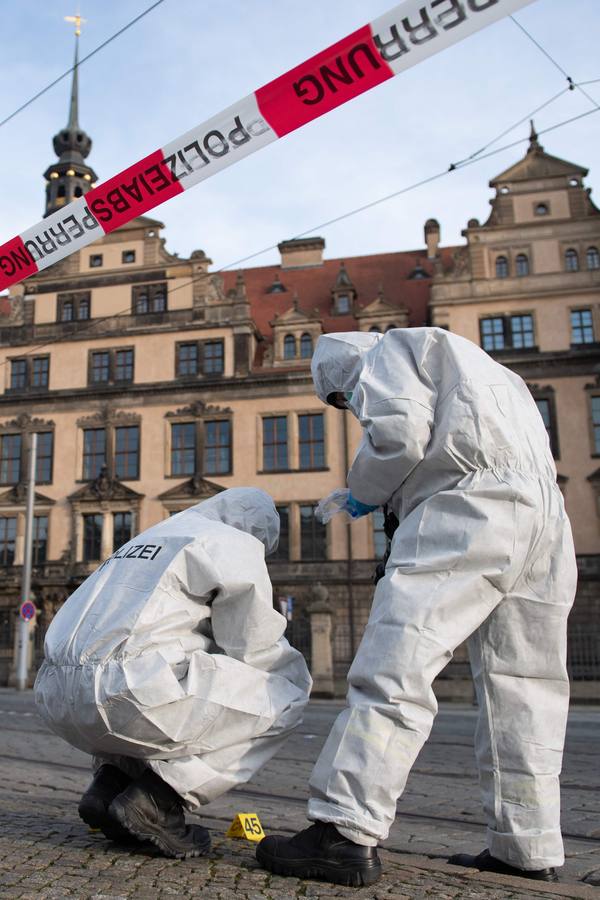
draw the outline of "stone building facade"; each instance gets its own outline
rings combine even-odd
[[[325,241],[319,237],[281,242],[279,263],[231,273],[211,270],[211,259],[198,249],[187,260],[167,251],[160,221],[142,216],[14,288],[0,308],[0,684],[11,680],[24,545],[26,452],[30,433],[38,433],[32,592],[40,613],[32,638],[32,668],[41,656],[44,631],[59,605],[100,562],[135,533],[225,487],[256,484],[272,495],[281,515],[282,537],[276,556],[269,563],[276,601],[292,615],[291,633],[300,647],[308,643],[306,611],[318,581],[324,586],[333,612],[334,671],[339,684],[361,636],[372,598],[372,573],[385,543],[379,514],[351,524],[338,517],[325,527],[313,517],[316,501],[343,483],[361,432],[351,415],[322,405],[313,393],[309,362],[318,335],[330,331],[378,330],[436,324],[471,338],[521,373],[530,384],[548,426],[575,531],[582,575],[577,621],[596,621],[600,551],[598,492],[600,488],[600,386],[596,337],[600,323],[599,271],[600,218],[583,186],[585,170],[546,155],[533,136],[527,156],[496,179],[491,218],[485,225],[470,221],[464,247],[440,247],[438,222],[428,220],[422,249],[342,259],[324,259]],[[78,125],[77,84],[73,83],[68,126],[54,139],[59,161],[47,169],[46,213],[88,190],[96,176],[85,161],[92,142]]]

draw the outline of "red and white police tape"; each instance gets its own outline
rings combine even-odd
[[[232,106],[119,173],[0,247],[0,290],[24,280],[83,247],[264,146],[293,131],[426,58],[524,6],[533,0],[408,0],[284,74]]]

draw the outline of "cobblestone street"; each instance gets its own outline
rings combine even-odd
[[[417,761],[399,805],[396,823],[382,853],[384,876],[376,886],[358,890],[276,877],[256,867],[253,844],[223,836],[236,812],[258,813],[266,833],[295,831],[305,826],[306,786],[310,770],[340,703],[312,701],[303,725],[274,760],[250,783],[207,807],[202,822],[212,830],[213,848],[209,857],[181,862],[121,848],[90,832],[77,816],[77,801],[90,779],[89,759],[50,734],[36,717],[31,692],[22,694],[0,689],[0,758],[2,762],[0,850],[0,897],[27,900],[86,898],[97,900],[148,900],[155,898],[271,898],[277,900],[299,897],[414,898],[501,898],[600,897],[600,811],[598,752],[600,708],[578,708],[571,713],[563,778],[563,826],[567,858],[560,885],[543,884],[449,867],[444,860],[453,851],[479,852],[483,847],[484,832],[472,748],[476,711],[466,706],[443,706],[430,740]]]

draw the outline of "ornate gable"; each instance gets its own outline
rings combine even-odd
[[[144,495],[135,491],[116,479],[109,476],[106,466],[103,466],[97,478],[84,485],[68,497],[69,501],[73,503],[108,501],[124,501],[138,504]]]
[[[160,494],[158,498],[169,508],[171,503],[177,507],[182,500],[188,503],[191,501],[199,502],[213,496],[225,490],[224,487],[206,479],[199,475],[195,476]]]

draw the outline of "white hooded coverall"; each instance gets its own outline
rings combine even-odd
[[[332,334],[320,338],[311,364],[316,390],[322,401],[333,391],[353,392],[349,407],[364,429],[347,481],[353,497],[367,505],[390,503],[399,520],[384,577],[378,583],[367,628],[349,673],[348,707],[337,719],[312,774],[309,819],[333,822],[347,837],[368,846],[386,838],[410,769],[431,728],[437,706],[431,683],[467,638],[479,709],[475,745],[492,856],[525,870],[561,865],[564,860],[560,824],[559,782],[569,697],[566,667],[566,623],[577,585],[573,542],[544,425],[525,382],[468,340],[436,328],[393,329],[383,336],[363,333]]]
[[[258,489],[234,488],[223,492],[143,532],[110,557],[70,596],[50,625],[45,639],[45,658],[35,684],[36,707],[51,729],[72,745],[95,756],[95,765],[110,762],[136,778],[148,765],[178,793],[191,810],[250,778],[274,754],[300,719],[312,684],[304,659],[283,637],[287,620],[272,607],[272,590],[263,556],[277,546],[280,521],[270,496]]]

